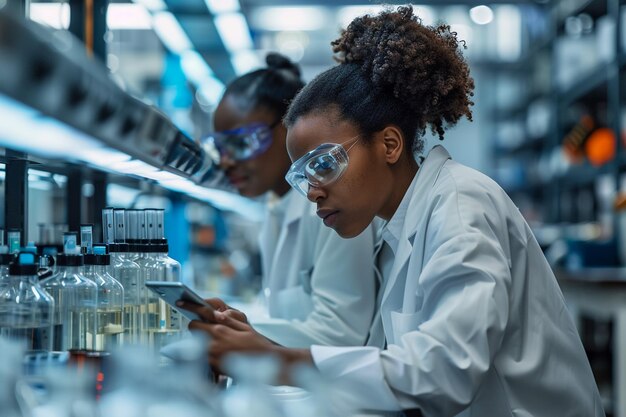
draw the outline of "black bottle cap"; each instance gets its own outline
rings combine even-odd
[[[113,244],[108,244],[109,253],[125,253],[129,252],[129,245],[125,243],[111,243]]]
[[[11,262],[15,259],[15,255],[14,254],[10,254],[6,253],[8,254],[0,254],[0,265],[10,265]]]
[[[78,255],[59,254],[57,257],[57,266],[84,266],[84,255]]]
[[[105,255],[86,254],[88,255],[84,255],[84,261],[85,265],[110,265],[111,261],[110,260],[110,255],[107,254]]]
[[[37,275],[38,270],[38,266],[33,264],[23,264],[11,263],[9,266],[9,275],[14,276],[33,276]]]
[[[20,252],[12,261],[9,266],[9,275],[16,276],[36,276],[38,271],[37,258],[35,254],[28,252]]]

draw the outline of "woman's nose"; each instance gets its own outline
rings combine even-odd
[[[325,190],[324,192],[323,188],[319,187],[309,184],[307,195],[307,197],[310,201],[315,203],[316,202],[320,199],[325,197],[326,195]]]
[[[236,166],[236,161],[232,159],[232,158],[225,154],[220,154],[220,165],[221,169],[226,170],[230,168],[232,168]]]

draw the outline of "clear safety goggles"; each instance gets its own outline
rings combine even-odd
[[[339,179],[348,166],[349,159],[348,152],[357,142],[360,136],[356,136],[341,144],[326,143],[319,146],[306,154],[293,163],[285,177],[290,186],[306,197],[310,186],[317,187],[328,185]],[[346,150],[343,145],[354,140],[354,143]]]
[[[255,158],[263,153],[268,149],[272,142],[272,129],[280,123],[280,119],[271,125],[260,123],[251,124],[240,128],[212,133],[204,138],[204,142],[215,147],[218,151],[220,155],[235,161],[243,161]]]

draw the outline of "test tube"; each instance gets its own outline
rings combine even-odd
[[[146,230],[147,234],[146,238],[151,241],[157,239],[156,234],[156,225],[157,221],[156,216],[156,209],[146,209],[145,214]]]
[[[139,215],[142,214],[139,210],[134,209],[130,209],[125,211],[126,227],[126,238],[131,242],[137,242],[140,238],[139,219]]]
[[[165,239],[164,232],[164,210],[162,209],[157,209],[156,211],[155,209],[156,215],[156,239],[161,240]]]
[[[93,245],[93,224],[81,224],[80,229],[81,249],[84,254],[91,254]]]
[[[4,244],[4,229],[2,228],[0,228],[0,246],[3,246]]]
[[[64,232],[63,235],[63,246],[65,254],[78,254],[79,251],[77,247],[77,232]]]
[[[113,209],[114,217],[114,226],[115,224],[114,239],[115,243],[126,243],[126,237],[125,214],[125,209]]]
[[[9,248],[9,253],[16,253],[20,251],[21,241],[21,231],[18,229],[9,229],[7,232],[7,241]]]
[[[106,208],[102,210],[102,221],[103,239],[104,243],[109,244],[115,243],[114,236],[115,238],[114,229],[114,217],[113,213],[114,209],[112,208]]]
[[[138,237],[141,241],[144,241],[148,239],[147,234],[147,230],[145,212],[144,210],[138,210],[138,228],[139,232]]]

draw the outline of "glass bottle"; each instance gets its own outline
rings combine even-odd
[[[94,245],[92,254],[85,255],[85,277],[94,282],[98,287],[96,322],[95,350],[104,351],[120,346],[122,341],[122,336],[124,332],[123,320],[124,290],[122,285],[110,275],[108,271],[111,261],[110,255],[106,253],[106,246]]]
[[[42,285],[52,296],[56,302],[53,324],[53,350],[66,350],[75,349],[82,350],[95,348],[95,334],[96,330],[95,321],[98,289],[96,284],[83,275],[84,257],[79,254],[59,254],[57,258],[57,263],[60,268],[58,273],[49,278],[42,281]]]
[[[40,285],[37,274],[36,256],[31,253],[21,252],[9,266],[8,285],[0,290],[0,335],[12,339],[18,340],[25,344],[27,350],[51,350],[51,340],[50,333],[55,302],[52,298]]]
[[[142,326],[143,342],[157,350],[169,343],[178,340],[181,335],[181,315],[166,303],[157,297],[155,293],[145,287],[145,281],[166,281],[166,266],[159,257],[159,251],[163,251],[160,245],[142,244],[137,246],[142,254],[137,262],[141,269],[140,282],[142,289],[143,302],[142,319]]]
[[[123,306],[124,343],[137,343],[141,340],[139,338],[140,322],[140,306],[142,302],[139,284],[140,276],[140,266],[128,257],[128,244],[109,244],[108,247],[111,258],[110,275],[123,286],[124,294]]]

